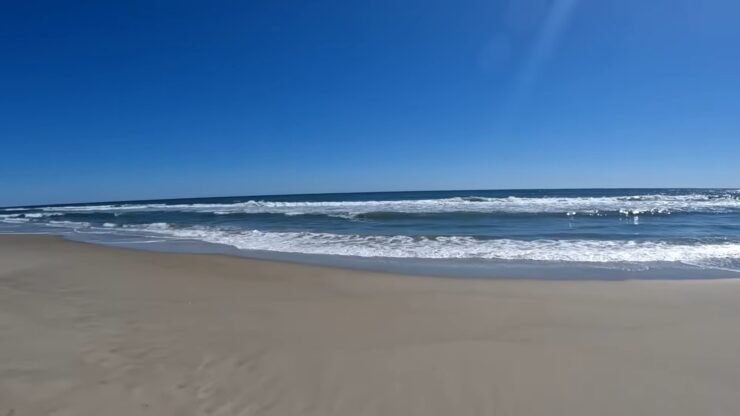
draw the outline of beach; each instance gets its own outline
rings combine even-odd
[[[740,280],[622,281],[550,281],[415,277],[203,254],[165,253],[121,249],[64,240],[56,236],[0,235],[0,415],[550,415],[734,415],[740,408]]]

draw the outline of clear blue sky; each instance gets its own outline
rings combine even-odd
[[[349,191],[547,187],[740,187],[740,2],[732,0],[682,0],[340,1],[54,1],[2,1],[0,7],[0,205],[144,198]]]

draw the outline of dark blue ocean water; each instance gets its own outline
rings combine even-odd
[[[0,209],[0,232],[23,233],[34,232],[60,234],[83,241],[164,250],[203,251],[376,269],[449,275],[548,277],[642,278],[647,277],[740,277],[740,191],[723,189],[592,189],[588,190],[491,190],[329,194],[177,199],[9,208]]]

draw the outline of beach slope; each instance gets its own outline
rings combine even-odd
[[[526,281],[423,278],[289,264],[212,255],[170,254],[117,249],[67,241],[57,237],[0,235],[0,415],[427,415],[616,415],[736,415],[740,406],[740,281]]]

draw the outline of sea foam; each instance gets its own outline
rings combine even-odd
[[[695,265],[715,263],[716,264],[733,263],[735,259],[740,259],[740,243],[690,244],[675,244],[664,242],[638,241],[562,240],[536,240],[532,241],[505,239],[482,240],[471,237],[459,236],[421,237],[342,234],[303,232],[278,232],[223,230],[201,227],[179,228],[159,223],[143,227],[130,227],[131,230],[145,231],[176,237],[232,246],[240,249],[294,253],[372,257],[435,259],[481,259],[600,263],[624,262],[633,263],[658,262],[678,262]]]
[[[717,196],[704,194],[670,195],[609,196],[601,197],[508,197],[500,198],[476,196],[433,199],[398,200],[334,201],[303,201],[293,202],[252,200],[225,204],[166,204],[162,203],[144,204],[120,204],[42,207],[38,209],[48,212],[110,212],[119,213],[135,211],[176,211],[210,213],[218,215],[240,214],[326,215],[350,218],[375,213],[423,214],[430,213],[451,213],[538,214],[589,215],[656,215],[683,212],[707,212],[711,213],[740,211],[740,197],[732,192]]]

